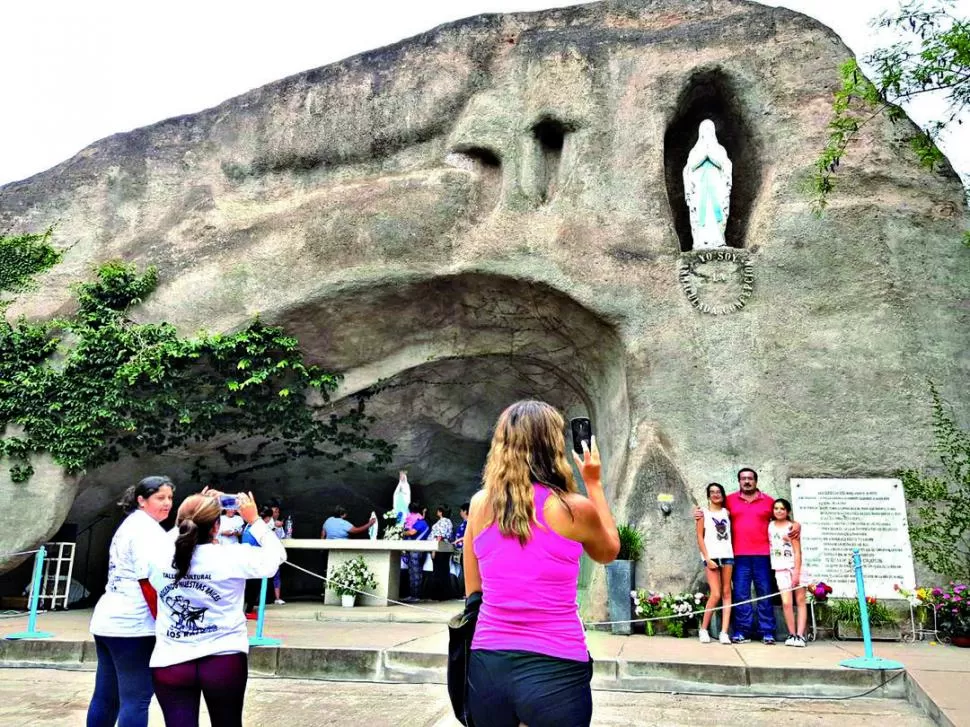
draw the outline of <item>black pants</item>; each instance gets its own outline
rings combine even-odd
[[[258,607],[261,587],[261,579],[247,579],[244,590],[244,611],[247,612],[255,611]],[[269,593],[268,598],[272,597]]]
[[[430,599],[441,601],[453,598],[453,593],[450,570],[450,554],[442,553],[436,553],[432,560],[433,564],[433,569],[431,581],[430,594]]]
[[[590,683],[592,675],[592,659],[585,663],[521,651],[487,651],[475,650],[470,653],[467,702],[474,727],[517,727],[521,723],[533,727],[589,727],[592,715],[592,700]]]

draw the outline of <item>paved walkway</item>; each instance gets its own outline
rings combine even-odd
[[[895,727],[930,727],[934,723],[913,706],[901,700],[869,699],[838,701],[817,701],[770,699],[725,699],[718,697],[689,697],[681,695],[634,694],[599,691],[594,692],[594,724],[598,727],[628,727],[635,725],[746,727],[778,727],[782,725],[811,725],[815,727],[880,724]],[[390,684],[319,681],[252,677],[247,687],[244,715],[245,727],[361,727],[400,727],[403,723],[415,727],[460,727],[452,715],[443,686],[427,684]],[[0,725],[14,727],[74,727],[84,724],[88,701],[93,690],[94,674],[90,671],[24,669],[5,670],[0,679]],[[153,699],[149,727],[163,727],[161,711]],[[204,703],[201,724],[208,724]]]
[[[819,641],[802,650],[782,646],[701,644],[693,639],[615,635],[593,631],[587,635],[595,662],[594,688],[602,691],[665,692],[779,696],[853,697],[866,693],[871,697],[903,697],[922,709],[936,724],[970,726],[970,652],[954,647],[928,644],[876,644],[876,654],[903,662],[907,675],[850,670],[838,666],[842,659],[863,654],[862,642]],[[253,675],[418,684],[443,684],[447,634],[442,622],[461,607],[459,603],[425,604],[438,613],[424,613],[399,607],[342,609],[311,603],[267,607],[265,635],[283,639],[282,647],[253,649],[250,657]],[[87,632],[90,610],[40,614],[37,628],[55,633],[53,641],[0,642],[0,663],[8,665],[37,665],[92,669],[95,662],[93,645]],[[27,618],[0,619],[0,635],[25,630]]]

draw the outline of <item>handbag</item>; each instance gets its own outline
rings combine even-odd
[[[474,727],[467,710],[468,674],[471,646],[482,601],[482,592],[475,592],[468,596],[462,613],[453,617],[448,623],[449,639],[447,670],[447,688],[455,716],[461,724],[467,727]]]

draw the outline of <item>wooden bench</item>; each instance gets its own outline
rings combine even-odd
[[[358,596],[357,605],[374,606],[386,606],[388,599],[399,600],[400,562],[402,552],[415,552],[440,553],[447,557],[454,552],[453,546],[446,541],[426,540],[409,541],[403,540],[338,539],[285,539],[281,542],[287,550],[324,550],[329,551],[326,577],[330,578],[335,568],[348,561],[361,556],[375,578],[378,586],[372,591],[378,598]],[[324,604],[329,605],[340,605],[340,597],[325,583]]]

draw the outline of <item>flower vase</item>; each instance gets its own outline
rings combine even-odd
[[[355,606],[356,594],[352,594],[350,595],[341,595],[341,603],[342,607],[347,608],[352,608]]]

